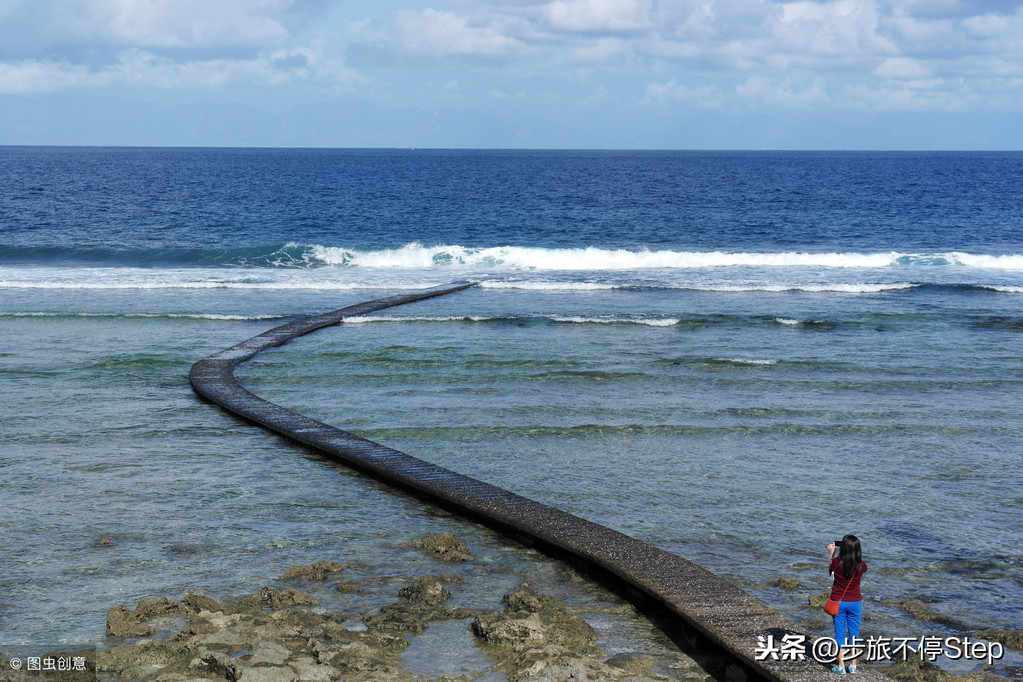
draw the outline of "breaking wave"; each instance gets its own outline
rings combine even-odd
[[[513,246],[467,247],[459,245],[427,245],[414,241],[397,248],[363,249],[292,242],[278,245],[207,249],[195,248],[159,248],[128,250],[101,248],[19,247],[5,249],[0,255],[0,265],[37,265],[159,268],[174,267],[226,267],[290,269],[323,267],[405,269],[461,268],[475,270],[601,271],[751,267],[760,268],[791,267],[840,268],[941,267],[957,266],[989,270],[1023,270],[1023,254],[973,254],[956,251],[925,253],[890,251],[866,252],[751,252],[664,250],[586,247],[574,248],[552,248]]]
[[[455,245],[425,246],[418,242],[412,242],[400,248],[366,251],[336,247],[287,245],[280,250],[296,255],[302,249],[308,249],[307,257],[295,258],[294,262],[335,266],[375,268],[413,268],[462,267],[489,269],[519,269],[568,271],[577,270],[598,271],[737,267],[759,267],[883,268],[897,266],[962,266],[987,269],[1023,270],[1023,255],[978,255],[956,252],[929,254],[911,254],[892,251],[872,253],[753,252],[646,250],[609,249],[593,247],[579,248],[548,248],[507,246],[472,248]]]

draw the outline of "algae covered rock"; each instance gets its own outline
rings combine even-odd
[[[140,600],[135,610],[136,617],[144,620],[149,618],[170,615],[184,615],[190,612],[188,608],[180,602],[174,601],[164,597],[159,599],[146,599]]]
[[[536,643],[546,642],[546,628],[538,615],[534,613],[524,613],[519,616],[500,612],[492,612],[475,617],[471,624],[472,633],[478,638],[490,644],[514,646]]]
[[[304,605],[315,606],[320,602],[309,594],[292,589],[277,589],[265,586],[254,594],[239,601],[239,610],[258,613],[265,609],[278,610],[287,606]]]
[[[221,611],[225,610],[224,606],[220,604],[211,598],[199,594],[189,593],[180,601],[182,605],[188,613],[196,614],[204,610],[212,612]]]
[[[450,610],[442,605],[452,594],[442,583],[449,578],[433,576],[424,576],[398,591],[399,602],[383,606],[379,613],[363,616],[362,621],[368,628],[376,630],[390,630],[418,635],[423,633],[431,622],[470,617],[471,612],[465,609]]]
[[[424,549],[440,559],[453,562],[466,561],[472,561],[473,557],[465,544],[456,539],[453,533],[447,532],[426,537],[421,540],[413,541],[410,545]]]
[[[799,580],[788,576],[784,576],[777,579],[776,586],[779,588],[788,591],[794,591],[801,588],[801,584]]]
[[[926,621],[947,625],[957,630],[964,631],[969,629],[965,624],[958,620],[935,611],[923,600],[919,598],[909,598],[898,600],[882,600],[882,605],[898,607],[910,615],[917,620]]]
[[[443,583],[444,578],[432,576],[425,576],[418,579],[412,584],[401,589],[397,595],[414,605],[437,606],[444,603],[452,595]]]
[[[282,578],[283,580],[302,579],[317,581],[324,581],[331,575],[339,572],[343,570],[343,566],[337,562],[327,561],[317,561],[312,564],[294,567],[285,572]]]
[[[606,655],[596,644],[596,631],[582,619],[570,613],[561,602],[549,596],[540,594],[524,583],[519,589],[504,596],[505,611],[495,611],[477,616],[470,625],[470,630],[496,663],[496,668],[511,680],[559,680],[574,679],[613,680],[636,677],[636,673],[605,663]]]
[[[808,596],[808,606],[812,608],[822,608],[830,598],[831,590],[827,590],[827,591]]]
[[[108,673],[115,673],[124,679],[141,679],[154,674],[164,672],[169,668],[183,668],[181,664],[191,656],[181,648],[171,643],[147,642],[142,644],[118,646],[108,651],[99,653],[96,660],[97,671]]]
[[[950,682],[958,677],[945,672],[933,663],[912,658],[905,660],[899,661],[884,669],[885,676],[898,682]]]
[[[107,621],[106,632],[108,636],[134,636],[138,637],[152,635],[156,631],[133,612],[123,605],[110,608],[107,614]]]
[[[1023,630],[992,629],[974,633],[974,636],[987,640],[1000,643],[1008,647],[1019,651],[1023,651]]]

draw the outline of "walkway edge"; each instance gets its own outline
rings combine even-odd
[[[728,670],[728,679],[762,678],[776,682],[803,682],[828,678],[832,674],[810,656],[809,646],[815,638],[736,586],[685,559],[608,528],[481,481],[457,473],[291,411],[256,396],[241,386],[232,374],[235,366],[263,351],[350,317],[460,291],[476,285],[468,281],[366,302],[280,326],[195,363],[189,373],[195,392],[231,413],[319,451],[347,465],[479,520],[505,533],[509,531],[575,557],[624,582],[680,618],[688,628],[732,656],[737,664]],[[785,635],[806,638],[806,657],[803,661],[757,660],[757,647],[770,636],[777,645]],[[863,682],[879,682],[888,679],[875,671],[865,671],[857,677]]]

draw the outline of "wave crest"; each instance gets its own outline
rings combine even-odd
[[[853,252],[754,252],[605,249],[596,247],[574,248],[554,248],[503,246],[473,248],[456,245],[425,246],[419,242],[411,242],[399,248],[376,250],[362,250],[315,245],[287,244],[275,253],[287,254],[288,260],[276,259],[275,264],[317,264],[329,266],[372,268],[447,268],[548,270],[561,271],[608,271],[662,269],[700,269],[730,267],[753,267],[762,268],[785,267],[851,268],[923,267],[960,266],[985,269],[1023,270],[1023,255],[983,255],[954,252],[926,254],[903,253],[895,251],[867,253]]]
[[[456,267],[574,271],[710,268],[743,266],[762,267],[857,267],[878,268],[897,264],[904,255],[895,252],[881,253],[823,253],[791,252],[771,253],[743,252],[604,249],[595,247],[575,248],[549,248],[506,246],[479,248],[469,248],[457,245],[425,246],[418,242],[412,242],[400,248],[369,251],[314,245],[309,247],[312,260],[325,265],[374,268],[415,268]],[[293,253],[298,245],[288,244],[282,251]]]

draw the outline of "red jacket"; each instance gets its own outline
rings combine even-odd
[[[843,564],[841,558],[837,556],[830,561],[829,571],[835,576],[830,599],[837,601],[843,601],[847,602],[862,601],[862,595],[860,591],[860,583],[862,575],[867,571],[867,562],[861,562],[860,570],[850,579],[843,574]]]

